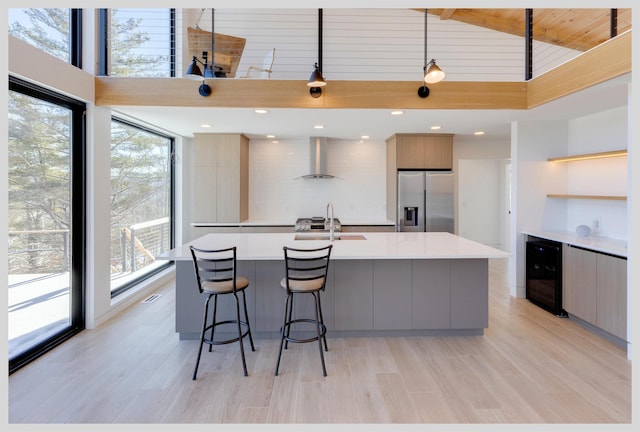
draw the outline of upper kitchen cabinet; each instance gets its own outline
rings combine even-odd
[[[387,146],[395,146],[396,162],[396,169],[452,169],[453,165],[453,134],[396,134],[387,139]]]
[[[195,133],[193,172],[194,187],[193,192],[193,222],[240,222],[248,219],[249,147],[249,139],[241,134],[221,134]]]

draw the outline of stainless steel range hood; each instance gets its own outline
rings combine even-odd
[[[310,173],[301,177],[307,179],[330,179],[335,177],[327,172],[327,143],[328,139],[325,137],[310,137]]]

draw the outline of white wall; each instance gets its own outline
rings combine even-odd
[[[508,200],[506,196],[509,185],[509,180],[505,174],[505,166],[509,163],[510,153],[510,141],[497,141],[489,137],[467,136],[454,136],[454,170],[456,174],[456,232],[463,237],[504,250],[508,250],[509,216]]]
[[[600,152],[613,150],[628,149],[628,140],[627,107],[625,106],[574,119],[569,122],[568,154],[576,154]],[[577,194],[614,195],[627,196],[629,188],[627,157],[617,157],[617,158],[581,161],[566,164],[567,174],[567,192]],[[619,239],[627,239],[627,201],[569,200],[567,204],[567,230],[574,230],[577,225],[583,224],[591,226],[595,219],[599,221],[601,232],[608,237]]]
[[[501,185],[503,178],[500,160],[494,159],[463,159],[458,161],[457,171],[458,183],[457,193],[458,197],[458,226],[457,233],[461,236],[494,247],[503,249],[501,237],[502,230],[500,222],[502,210],[501,205]]]
[[[424,14],[418,10],[387,7],[355,8],[323,8],[323,76],[329,80],[357,80],[366,75],[368,80],[419,80],[423,73],[424,59]],[[318,11],[306,8],[288,9],[236,9],[216,8],[215,13],[215,32],[245,38],[246,42],[238,68],[238,76],[244,75],[250,65],[262,66],[264,56],[274,48],[276,52],[271,79],[306,79],[312,71],[313,64],[318,61]],[[479,70],[492,70],[490,74],[483,74],[483,81],[522,81],[525,61],[523,37],[502,33],[452,20],[442,20],[437,16],[428,14],[428,59],[435,58],[451,81],[477,81]],[[535,41],[534,48],[536,75],[558,65],[581,53],[577,51]],[[191,10],[184,13],[184,25],[195,25],[201,10]],[[198,25],[205,30],[211,30],[211,11],[206,9]]]
[[[249,219],[253,221],[268,220],[293,224],[298,217],[324,216],[327,203],[331,201],[334,205],[335,215],[343,221],[351,220],[379,222],[386,221],[386,143],[378,141],[354,141],[329,139],[327,146],[327,171],[337,177],[333,179],[303,179],[299,177],[310,173],[310,146],[308,138],[281,140],[277,143],[266,140],[251,140],[249,148]]]
[[[567,172],[561,167],[546,161],[550,154],[568,149],[568,126],[566,121],[532,121],[530,122],[514,122],[512,129],[511,155],[512,161],[512,194],[511,198],[512,218],[511,242],[510,283],[511,296],[525,297],[524,278],[524,238],[521,232],[526,229],[560,231],[565,230],[567,213],[566,200],[547,199],[547,192],[554,189],[557,184],[567,184]]]

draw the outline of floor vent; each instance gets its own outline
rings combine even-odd
[[[161,295],[159,294],[153,294],[147,298],[140,303],[152,303],[158,299]]]

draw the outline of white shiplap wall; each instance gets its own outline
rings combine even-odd
[[[413,9],[323,9],[323,74],[326,80],[381,80],[420,81],[424,62],[424,15]],[[307,79],[318,57],[318,9],[215,9],[215,32],[246,38],[246,44],[238,69],[242,76],[250,65],[262,66],[266,55],[275,47],[276,51],[272,79]],[[427,39],[428,58],[434,58],[447,74],[447,81],[524,81],[524,38],[450,20],[440,20],[436,15],[429,15]],[[537,42],[534,45],[534,77],[576,56],[579,52]],[[185,10],[183,22],[192,26],[200,15],[200,10]],[[211,29],[211,11],[206,9],[199,23],[202,29]]]

